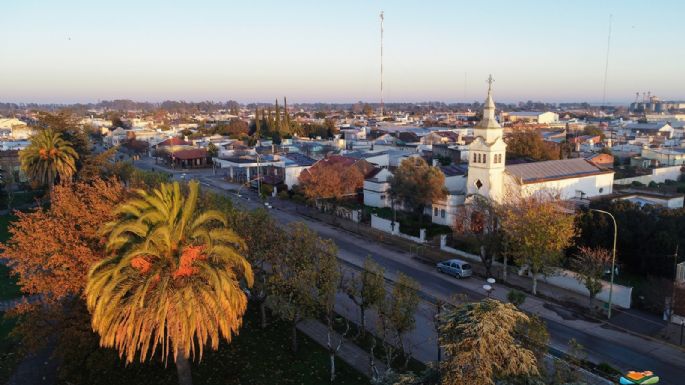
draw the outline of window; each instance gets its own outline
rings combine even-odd
[[[438,208],[436,208],[438,207],[434,208],[434,216],[437,216],[438,214]]]
[[[476,154],[479,156],[477,156],[478,160],[478,163],[481,163],[481,155],[480,153]]]
[[[441,209],[440,215],[441,213],[441,218],[445,218],[445,210],[443,209]]]
[[[387,199],[386,198],[386,196],[384,195],[380,195],[380,199],[383,200]]]
[[[486,163],[487,161],[487,154],[483,154],[483,163]]]
[[[476,163],[477,163],[477,155],[475,152],[473,155],[473,162]]]

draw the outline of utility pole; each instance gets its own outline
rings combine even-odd
[[[612,23],[612,16],[610,13],[609,18],[609,27],[607,45],[606,57],[605,66],[604,76],[603,93],[602,104],[601,108],[603,108],[606,103],[607,81],[608,70],[609,62],[609,56],[611,39]]]
[[[381,112],[381,116],[384,116],[384,110],[383,87],[383,45],[384,23],[384,13],[385,12],[381,11],[379,17],[380,15],[380,32],[381,36],[380,45],[380,96]]]

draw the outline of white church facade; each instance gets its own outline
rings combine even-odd
[[[488,91],[483,111],[483,118],[474,128],[475,139],[469,146],[469,160],[462,191],[451,191],[443,202],[436,202],[432,205],[431,214],[433,222],[450,226],[454,224],[460,210],[473,197],[479,195],[499,203],[504,203],[508,196],[529,196],[542,191],[551,191],[558,194],[563,199],[586,199],[613,193],[614,170],[604,169],[582,158],[578,158],[506,165],[506,144],[503,137],[503,129],[495,117],[495,104],[492,97],[492,77],[490,77]]]

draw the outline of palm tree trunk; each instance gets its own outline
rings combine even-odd
[[[193,384],[190,365],[187,354],[184,349],[180,349],[177,355],[176,360],[177,373],[179,381],[179,385],[191,385]]]

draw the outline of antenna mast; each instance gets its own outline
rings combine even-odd
[[[383,88],[383,36],[384,28],[383,30],[384,17],[384,13],[385,12],[381,11],[379,17],[380,15],[380,31],[381,35],[380,46],[380,60],[381,58],[380,67],[380,94],[381,112],[381,116],[384,116],[384,111]]]
[[[610,45],[611,41],[612,21],[612,16],[610,13],[609,22],[609,28],[607,44],[607,48],[605,66],[603,92],[603,93],[602,105],[603,107],[606,103],[607,80],[609,61]]]

